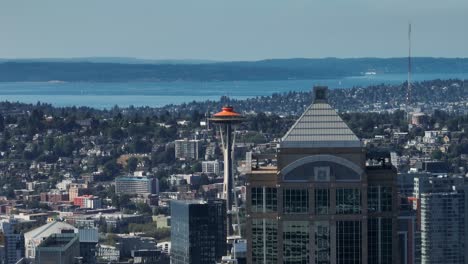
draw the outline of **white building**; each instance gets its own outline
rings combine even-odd
[[[120,251],[117,247],[109,245],[106,245],[100,244],[98,247],[97,253],[98,257],[108,261],[119,261],[120,257]]]
[[[157,178],[135,177],[128,176],[126,177],[117,177],[115,180],[115,189],[117,194],[125,193],[130,194],[157,194],[159,191],[159,182]]]
[[[181,140],[175,140],[175,157],[180,160],[198,160],[199,158],[200,144],[200,140],[193,140],[183,139]]]
[[[221,163],[219,160],[215,160],[213,161],[203,161],[202,164],[202,173],[207,174],[211,174],[220,175],[221,171],[222,164]]]

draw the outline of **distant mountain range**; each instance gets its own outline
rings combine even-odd
[[[364,75],[368,73],[376,74],[403,73],[407,72],[407,58],[360,58],[344,59],[334,58],[312,59],[301,58],[287,59],[275,59],[256,61],[245,61],[221,62],[202,60],[146,60],[130,58],[92,58],[48,59],[0,59],[0,82],[39,81],[48,81],[55,80],[73,82],[127,82],[150,81],[223,81],[246,80],[277,80],[300,79],[322,79]],[[439,58],[419,57],[412,60],[412,71],[416,73],[468,73],[468,58]]]

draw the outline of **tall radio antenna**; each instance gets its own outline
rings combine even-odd
[[[411,67],[412,69],[411,60],[411,23],[409,23],[408,26],[408,71],[407,90],[406,107],[406,111],[409,119],[409,110],[411,103],[412,95],[411,76]]]

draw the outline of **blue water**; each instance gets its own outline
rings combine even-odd
[[[87,106],[97,108],[110,108],[116,105],[121,107],[136,106],[148,106],[155,107],[170,104],[177,104],[194,101],[217,100],[222,96],[227,96],[239,99],[260,96],[265,96],[277,93],[292,91],[308,91],[315,85],[326,85],[332,88],[349,88],[355,86],[365,86],[377,84],[399,84],[405,82],[407,74],[378,74],[380,75],[350,77],[339,79],[313,80],[252,81],[206,82],[142,82],[120,83],[94,83],[80,82],[74,83],[58,82],[20,82],[0,83],[0,101],[7,101],[31,103],[43,102],[50,103],[56,106]],[[462,74],[415,74],[412,80],[417,81],[439,79],[468,79],[468,73]]]

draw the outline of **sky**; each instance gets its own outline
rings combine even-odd
[[[175,59],[232,60],[256,60],[273,58],[374,57],[406,57],[408,52],[407,31],[409,20],[412,24],[413,55],[437,57],[468,57],[468,0],[222,0],[18,0],[0,0],[0,58],[132,57],[150,59]]]

